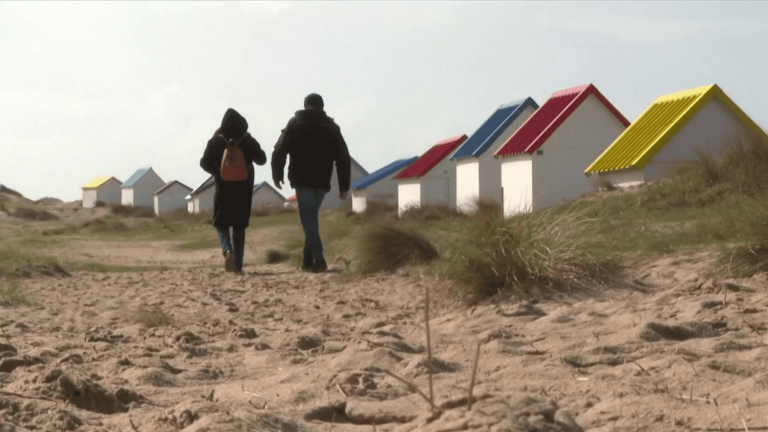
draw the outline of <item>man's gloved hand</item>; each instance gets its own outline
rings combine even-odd
[[[274,179],[273,180],[273,181],[277,189],[282,189],[282,185],[283,181],[282,180]]]
[[[343,200],[344,199],[347,197],[348,192],[347,191],[341,192],[340,190],[339,194],[339,198]]]

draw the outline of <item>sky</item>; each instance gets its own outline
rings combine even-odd
[[[326,112],[338,123],[352,155],[369,173],[399,158],[417,156],[442,139],[461,134],[471,135],[501,105],[530,96],[541,105],[555,91],[591,82],[632,122],[657,96],[716,83],[761,127],[768,125],[768,2],[486,2],[438,1],[386,2],[203,2],[199,1],[135,2],[0,2],[0,183],[32,199],[53,197],[68,201],[82,199],[82,186],[97,176],[114,176],[124,182],[138,169],[151,166],[164,181],[177,180],[194,189],[209,176],[199,166],[199,158],[227,108],[235,108],[248,120],[250,130],[269,157],[281,130],[309,93],[322,94]],[[256,181],[271,180],[269,164],[256,168]]]

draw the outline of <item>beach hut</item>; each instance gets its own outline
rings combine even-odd
[[[398,214],[400,215],[409,208],[433,205],[455,208],[456,198],[456,170],[449,158],[452,153],[467,139],[467,135],[461,134],[438,142],[420,157],[394,177],[398,182]]]
[[[352,208],[353,212],[358,213],[365,211],[368,202],[375,202],[397,205],[397,182],[394,178],[399,172],[415,161],[418,157],[397,160],[367,175],[356,180],[351,184],[352,204]]]
[[[213,205],[215,190],[215,180],[213,176],[211,176],[191,192],[185,199],[187,202],[187,209],[190,213],[211,212],[213,211]]]
[[[255,185],[253,189],[252,200],[252,209],[256,210],[260,210],[272,208],[283,208],[285,203],[285,197],[276,190],[273,186],[266,182],[262,182]]]
[[[154,171],[151,167],[138,169],[134,174],[130,176],[122,186],[122,197],[121,201],[122,205],[126,206],[154,208],[154,192],[166,184]]]
[[[349,196],[344,200],[339,199],[339,189],[335,164],[334,166],[331,181],[331,189],[325,196],[320,209],[332,209],[339,208],[344,203],[351,201],[351,197]],[[368,175],[368,172],[353,158],[351,158],[350,172],[351,170],[350,181],[353,182],[362,177]]]
[[[585,176],[582,172],[630,125],[627,120],[594,85],[588,84],[555,92],[496,152],[495,156],[501,159],[501,182],[503,198],[502,205],[506,217],[522,212],[543,209],[598,190],[598,179]]]
[[[494,158],[494,154],[511,136],[537,109],[538,105],[532,98],[528,98],[500,106],[458,149],[450,159],[456,163],[456,204],[458,209],[465,212],[473,211],[478,198],[489,199],[501,204],[502,200],[501,177],[501,160]]]
[[[94,178],[82,187],[82,207],[89,208],[95,207],[97,202],[100,202],[109,205],[116,205],[120,204],[121,194],[121,187],[122,183],[114,177],[104,176]]]
[[[660,96],[586,169],[585,174],[589,175],[597,173],[599,179],[619,187],[625,187],[665,178],[673,168],[682,162],[696,160],[700,151],[716,158],[731,143],[756,136],[765,137],[765,132],[736,105],[716,84]]]
[[[169,182],[154,192],[154,213],[159,216],[168,213],[178,211],[184,209],[186,205],[185,198],[187,196],[192,192],[193,189],[176,180],[174,180]]]

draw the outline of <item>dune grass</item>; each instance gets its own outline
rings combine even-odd
[[[582,212],[558,214],[550,210],[520,215],[509,219],[484,216],[467,223],[465,234],[452,257],[446,264],[448,276],[461,282],[468,287],[466,298],[471,301],[482,299],[501,292],[507,292],[523,297],[532,294],[539,294],[549,288],[575,285],[584,280],[597,280],[614,269],[613,262],[605,255],[595,255],[585,252],[579,234],[593,222]]]
[[[16,281],[12,280],[5,284],[6,288],[0,287],[0,306],[12,306],[31,305],[33,303],[27,296],[23,289],[18,284]]]
[[[266,264],[275,264],[288,261],[291,259],[290,254],[286,252],[273,249],[266,250],[265,259]]]
[[[150,307],[142,306],[133,312],[130,317],[133,322],[140,324],[144,327],[147,328],[163,327],[171,325],[174,321],[174,317],[172,315],[158,307]]]
[[[598,222],[581,233],[587,250],[608,249],[622,254],[651,255],[711,247],[726,252],[745,247],[755,249],[762,245],[768,246],[764,220],[768,195],[768,140],[756,139],[748,142],[738,142],[730,146],[718,162],[708,155],[700,155],[699,160],[679,166],[667,180],[641,187],[633,191],[618,191],[602,200],[581,200],[556,208],[556,212],[565,213],[583,211]]]
[[[358,261],[357,269],[364,273],[373,273],[381,271],[392,271],[408,264],[423,264],[435,260],[438,256],[438,252],[435,246],[424,236],[416,232],[400,228],[392,224],[369,227],[362,232],[357,243],[356,256]]]
[[[13,278],[19,276],[26,269],[38,266],[53,266],[59,264],[59,260],[45,255],[38,250],[40,246],[25,245],[25,242],[6,238],[0,245],[0,277],[5,276]]]
[[[60,218],[53,213],[47,210],[24,206],[18,206],[14,211],[9,213],[13,217],[29,221],[46,221],[57,220]]]

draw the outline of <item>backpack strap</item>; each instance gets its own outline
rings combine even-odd
[[[251,135],[246,131],[241,137],[236,140],[235,145],[239,146],[239,144],[247,137]]]
[[[251,135],[247,132],[246,132],[238,138],[236,139],[228,139],[222,134],[217,134],[216,136],[222,139],[227,146],[229,146],[232,144],[235,146],[239,146],[239,145],[243,139]]]

